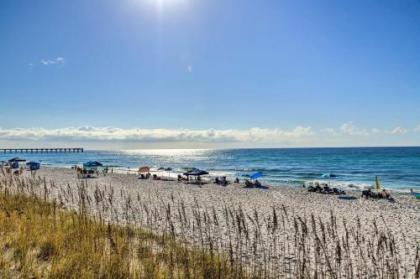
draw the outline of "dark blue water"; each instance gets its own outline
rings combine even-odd
[[[131,168],[147,165],[154,167],[171,167],[175,170],[180,170],[185,167],[196,167],[208,170],[214,175],[226,175],[230,177],[240,176],[255,171],[261,171],[264,175],[262,180],[273,185],[286,183],[298,185],[304,182],[317,180],[329,182],[333,184],[368,186],[373,184],[375,176],[379,176],[384,187],[399,189],[420,188],[420,147],[396,147],[394,148],[329,148],[273,149],[243,149],[221,150],[153,150],[105,151],[87,151],[83,153],[21,154],[0,154],[0,160],[6,160],[13,156],[20,155],[25,159],[42,161],[43,165],[60,166],[68,166],[85,162],[91,160],[97,160],[107,165],[117,166],[122,169]],[[331,174],[331,178],[324,178],[322,174]]]

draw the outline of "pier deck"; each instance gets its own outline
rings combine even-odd
[[[0,149],[0,153],[69,153],[67,152],[75,153],[84,152],[84,148],[8,148],[4,149]]]

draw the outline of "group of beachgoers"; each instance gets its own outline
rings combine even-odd
[[[252,180],[246,179],[245,182],[245,188],[251,188],[268,189],[269,187],[270,186],[265,186],[260,183],[259,180],[255,180],[255,182],[250,181]]]
[[[335,187],[331,187],[326,183],[315,182],[308,186],[303,183],[303,188],[307,188],[307,191],[310,192],[323,194],[338,195],[344,199],[357,199],[356,197],[347,195],[345,191]],[[393,202],[395,201],[393,197],[391,197],[390,193],[384,189],[377,187],[377,191],[373,191],[370,188],[362,191],[361,198],[370,199],[384,199]]]
[[[6,161],[0,162],[0,171],[4,174],[20,175],[27,171],[31,171],[31,175],[40,169],[40,163],[32,161],[28,162],[22,158],[16,157]],[[105,176],[110,172],[113,173],[113,169],[103,165],[98,162],[94,161],[83,164],[83,168],[75,164],[72,169],[76,170],[77,178],[92,178],[101,174]],[[303,183],[303,186],[308,192],[333,195],[337,195],[341,198],[356,199],[356,197],[348,196],[345,191],[335,187],[331,187],[326,183],[314,182],[308,186]],[[186,173],[178,174],[177,181],[191,184],[202,185],[211,182],[207,179],[202,181],[201,175],[207,175],[208,172],[194,168],[190,168]],[[372,191],[370,188],[362,191],[361,197],[367,199],[384,199],[392,202],[395,201],[388,191],[380,187],[378,176],[376,179],[376,191]],[[138,171],[138,178],[144,180],[144,179],[163,180],[167,181],[175,179],[168,177],[159,176],[151,173],[150,167],[141,167]],[[262,176],[262,173],[256,173],[243,180],[244,188],[270,189],[270,186],[262,185],[258,179],[253,179],[253,175]],[[227,186],[232,183],[225,176],[219,176],[214,178],[213,183],[220,186]],[[411,190],[411,194],[420,200],[420,194]],[[233,182],[235,184],[241,184],[240,178],[236,177]],[[158,170],[173,170],[170,168],[161,168]]]
[[[195,177],[195,179],[191,177],[179,174],[178,173],[177,180],[179,182],[183,182],[200,184],[204,184],[204,183],[200,176]],[[228,186],[231,182],[227,180],[226,176],[219,176],[214,178],[214,184],[222,186]],[[239,179],[235,179],[235,183],[239,183]]]
[[[362,190],[362,198],[371,199],[385,199],[391,202],[392,202],[396,201],[394,199],[386,189],[382,189],[376,192],[371,190],[372,189]]]
[[[108,174],[109,170],[109,168],[105,167],[100,171],[98,168],[84,168],[76,165],[71,167],[72,169],[76,170],[76,171],[78,178],[91,178],[95,176],[99,176],[101,174],[105,176]]]
[[[332,195],[337,195],[343,199],[356,199],[356,197],[347,195],[345,191],[335,187],[331,187],[326,183],[315,182],[307,187],[304,183],[302,187],[307,188],[308,192]],[[177,181],[189,184],[201,185],[211,182],[208,180],[203,180],[200,176],[209,174],[208,172],[194,168],[190,168],[187,172],[177,175]],[[140,167],[138,170],[138,179],[145,180],[149,179],[156,180],[173,181],[173,179],[169,177],[158,176],[157,174],[152,174],[149,167]],[[362,198],[371,199],[385,199],[391,201],[395,201],[385,189],[375,192],[369,189],[362,191]],[[88,178],[95,175],[99,176],[100,172],[98,167],[89,167],[89,168],[74,166],[77,172],[79,178]],[[258,179],[253,180],[251,174],[250,179],[244,179],[244,188],[269,189],[269,186],[262,185]],[[220,186],[227,186],[231,183],[226,176],[219,176],[214,178],[213,183]],[[101,173],[105,176],[109,171],[107,167],[103,167]],[[236,185],[242,183],[238,177],[232,182]],[[258,173],[259,178],[262,174]],[[379,184],[378,177],[376,182]],[[378,185],[377,189],[381,188]],[[99,166],[99,163],[95,164]]]
[[[217,185],[222,186],[227,186],[233,182],[228,180],[226,176],[219,176],[214,178],[214,180],[202,179],[201,175],[208,175],[208,172],[194,168],[190,168],[185,173],[177,175],[177,181],[189,184],[203,185],[212,182]],[[76,170],[77,176],[79,178],[92,178],[96,176],[102,175],[106,176],[109,172],[109,168],[104,166],[98,162],[89,162],[83,165],[83,167],[76,165],[72,166],[72,169]],[[150,167],[145,166],[139,168],[137,172],[138,176],[138,179],[145,180],[151,179],[153,180],[174,181],[174,179],[170,177],[160,176],[157,174],[152,174]],[[269,189],[271,187],[263,185],[259,180],[255,179],[255,180],[250,177],[250,179],[244,179],[244,187],[248,188]],[[234,179],[233,184],[242,184],[238,177]],[[167,168],[160,168],[160,170],[168,171],[173,169]],[[113,170],[111,167],[111,174]]]
[[[17,176],[21,175],[26,171],[28,171],[33,175],[39,170],[41,166],[39,162],[32,161],[28,161],[28,162],[24,159],[17,157],[16,157],[6,161],[0,161],[0,171],[4,174],[12,174]]]
[[[313,185],[311,185],[307,188],[308,192],[314,192],[324,194],[329,194],[344,195],[346,194],[345,191],[334,187],[330,187],[327,183],[323,183],[315,182],[315,184]],[[306,188],[306,185],[305,184],[302,186]]]

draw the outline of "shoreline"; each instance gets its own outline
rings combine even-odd
[[[336,187],[351,193],[355,193],[359,196],[363,190],[370,189],[374,190],[374,186],[372,181],[372,185],[362,184],[358,185],[352,182],[346,181],[342,181],[323,179],[308,179],[305,181],[300,182],[280,183],[264,183],[268,186],[273,189],[280,187],[287,187],[299,189],[301,188],[306,189],[301,186],[304,184],[307,186],[312,183],[325,183],[332,187]],[[130,175],[136,175],[137,177],[138,172],[136,168],[122,167],[114,167],[113,174]],[[167,171],[161,171],[152,168],[150,172],[152,174],[156,174],[165,178],[170,178],[176,180],[178,174],[182,172],[177,172],[171,171],[169,177]],[[389,192],[395,194],[400,195],[410,195],[410,189],[414,189],[407,187],[408,188],[382,187]],[[71,169],[72,165],[63,165],[41,164],[42,168],[53,169]],[[213,172],[225,172],[221,170],[215,171],[210,170],[209,180],[207,181],[209,184],[213,184],[214,178],[219,176]],[[243,187],[243,182],[246,178],[244,177],[240,177],[241,183],[240,183]],[[229,176],[230,182],[232,182],[235,176]],[[260,181],[264,181],[263,177]],[[420,191],[420,187],[418,190]]]
[[[261,180],[265,184],[273,186],[295,185],[299,186],[303,184],[317,181],[321,183],[327,183],[331,186],[347,190],[354,188],[365,189],[374,185],[376,176],[378,176],[384,188],[391,189],[396,192],[407,192],[411,189],[420,192],[420,175],[418,171],[420,164],[420,148],[413,147],[400,150],[393,148],[362,148],[351,150],[340,148],[333,150],[308,148],[304,150],[272,149],[176,149],[108,151],[87,151],[83,153],[74,153],[60,154],[51,153],[15,155],[22,156],[26,159],[38,161],[45,167],[67,167],[89,161],[98,161],[118,172],[127,173],[128,169],[134,173],[141,166],[148,166],[156,170],[160,167],[171,167],[173,171],[171,176],[175,177],[176,173],[181,173],[187,168],[196,167],[210,172],[210,176],[226,176],[229,180],[233,180],[237,177],[241,179],[254,172],[263,172]],[[1,160],[9,160],[12,155],[0,155]],[[166,176],[166,172],[161,174]]]

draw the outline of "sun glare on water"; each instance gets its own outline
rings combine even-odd
[[[124,153],[132,155],[139,155],[164,156],[162,157],[169,156],[184,156],[197,155],[201,155],[208,151],[208,149],[139,149],[135,150],[131,149],[133,150],[123,150]]]

